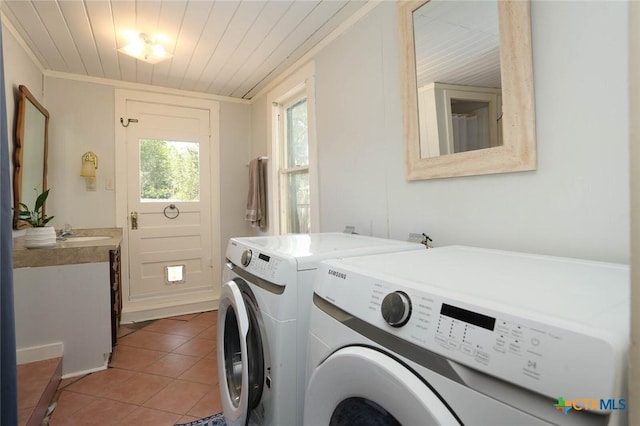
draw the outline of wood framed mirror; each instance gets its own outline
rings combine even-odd
[[[13,160],[14,164],[13,181],[14,206],[17,210],[22,202],[32,209],[39,194],[47,189],[48,126],[49,122],[49,112],[41,105],[24,85],[20,85],[18,91],[18,103]],[[29,227],[27,223],[20,221],[16,210],[14,210],[13,223],[14,230]],[[46,203],[42,208],[43,214],[45,213]]]
[[[529,1],[464,1],[420,0],[416,1],[398,1],[400,40],[404,135],[407,180],[415,180],[502,173],[531,170],[536,168],[535,107],[534,99]],[[474,125],[485,129],[486,136],[477,136],[469,143],[459,135],[466,132],[467,119],[479,120],[481,116],[485,124]],[[424,52],[425,46],[429,46],[430,52]],[[466,32],[469,27],[476,32]]]

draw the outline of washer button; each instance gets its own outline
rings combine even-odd
[[[478,351],[475,357],[475,360],[481,363],[486,365],[489,363],[490,357],[488,353]]]
[[[452,340],[448,340],[447,343],[447,347],[450,349],[454,350],[459,349],[460,344],[457,342]]]
[[[473,348],[467,345],[461,345],[460,349],[464,354],[472,356],[474,355],[475,351]]]

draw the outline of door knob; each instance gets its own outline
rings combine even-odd
[[[130,215],[131,219],[131,229],[134,230],[138,229],[138,212],[134,211],[132,211]]]

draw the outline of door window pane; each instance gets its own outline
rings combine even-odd
[[[286,168],[291,168],[304,166],[308,166],[309,161],[308,156],[308,143],[307,120],[307,100],[304,99],[296,103],[286,109]]]
[[[186,142],[149,139],[139,139],[140,164],[140,202],[147,202],[164,200],[181,201],[199,201],[200,195],[199,144],[194,142]]]

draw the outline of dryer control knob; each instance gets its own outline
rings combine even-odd
[[[394,327],[401,327],[407,323],[410,317],[412,308],[410,299],[408,295],[401,291],[395,291],[385,296],[382,302],[381,309],[382,316],[388,324]]]
[[[247,266],[250,264],[252,257],[252,252],[249,248],[242,253],[241,260],[241,264],[246,267]]]

